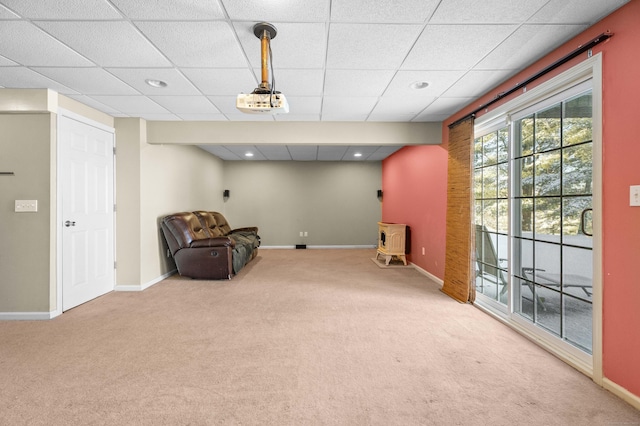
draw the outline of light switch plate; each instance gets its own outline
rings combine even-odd
[[[38,201],[36,200],[15,200],[15,212],[37,212],[38,210]]]
[[[633,185],[631,186],[630,187],[630,206],[640,206],[640,185]]]

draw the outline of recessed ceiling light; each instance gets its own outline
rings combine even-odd
[[[418,90],[427,88],[429,85],[429,83],[425,81],[418,81],[411,83],[410,86],[413,90],[414,89]]]
[[[169,85],[165,82],[161,80],[151,79],[146,79],[145,82],[150,86],[156,88],[164,88],[168,86]]]
[[[248,152],[244,154],[246,155],[244,156],[249,157],[253,157],[254,154],[252,152]]]
[[[363,155],[360,153],[354,153],[354,157],[360,157]]]

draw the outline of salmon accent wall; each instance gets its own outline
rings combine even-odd
[[[632,0],[627,4],[534,64],[457,113],[443,123],[443,143],[447,142],[447,125],[494,98],[499,93],[509,89],[586,42],[607,31],[612,31],[613,37],[593,49],[593,55],[602,52],[603,62],[603,157],[602,161],[603,203],[603,376],[633,394],[640,397],[640,302],[640,207],[629,207],[629,185],[640,185],[640,127],[638,118],[640,98],[640,20],[640,0]],[[530,89],[586,59],[586,54],[573,60],[526,88]],[[514,94],[502,102],[513,99]]]
[[[640,185],[640,121],[638,117],[640,98],[640,0],[632,0],[624,6],[443,122],[443,146],[447,145],[447,125],[494,98],[497,94],[509,89],[575,49],[580,45],[609,30],[615,35],[593,49],[593,55],[602,52],[603,62],[603,156],[602,161],[603,187],[603,373],[605,378],[640,398],[640,270],[640,207],[629,207],[629,185]],[[439,146],[403,148],[383,162],[383,221],[407,222],[412,228],[412,251],[410,260],[422,268],[442,279],[443,273],[446,190],[446,151]],[[526,88],[530,89],[586,59],[586,54],[573,60]],[[428,256],[420,256],[421,246],[426,248]],[[503,99],[502,104],[514,98],[515,94]]]
[[[410,228],[411,251],[406,259],[442,280],[444,275],[447,187],[447,150],[438,145],[404,147],[383,161],[382,168],[382,187],[383,191],[382,220],[386,222],[407,224]],[[423,246],[426,252],[422,256]]]

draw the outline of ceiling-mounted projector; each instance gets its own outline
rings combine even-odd
[[[258,88],[247,94],[242,93],[237,95],[236,104],[237,109],[244,113],[257,114],[280,114],[289,112],[289,106],[285,96],[280,92],[274,90],[276,80],[272,78],[271,85],[268,80],[268,67],[270,48],[270,40],[276,37],[277,31],[275,27],[271,24],[262,22],[253,26],[254,35],[261,40],[261,53],[262,81]]]

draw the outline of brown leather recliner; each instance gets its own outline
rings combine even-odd
[[[199,211],[195,212],[181,212],[164,217],[161,222],[161,228],[180,275],[198,279],[229,279],[238,272],[251,260],[257,255],[257,249],[260,244],[257,227],[252,227],[232,229],[222,214],[217,212]]]

